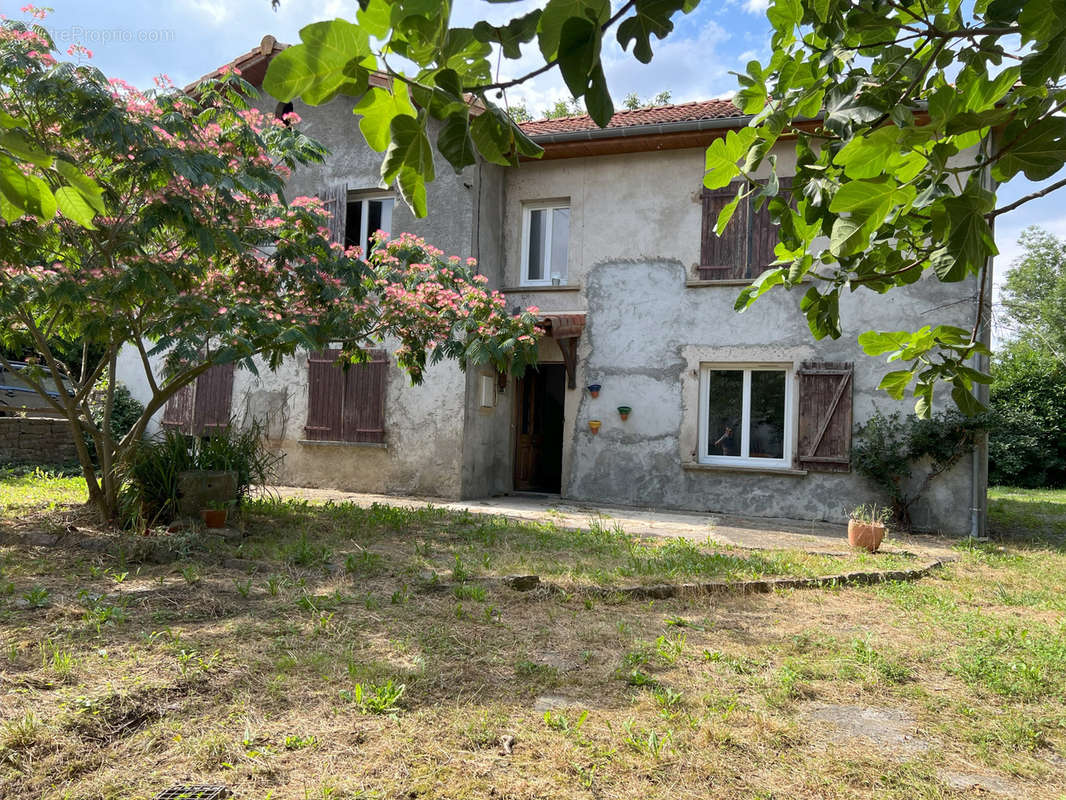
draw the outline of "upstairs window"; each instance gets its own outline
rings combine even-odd
[[[772,222],[767,202],[757,211],[753,195],[741,201],[720,238],[715,231],[719,214],[737,196],[738,182],[722,189],[704,189],[702,197],[702,233],[700,262],[696,270],[702,280],[750,280],[765,271],[776,258],[774,251],[779,241],[779,227]],[[791,178],[781,178],[780,183],[780,197],[791,203]]]
[[[369,253],[372,235],[379,229],[391,234],[392,216],[395,201],[393,195],[384,195],[349,196],[347,204],[344,231],[344,247],[358,246],[362,248],[364,254]]]
[[[521,284],[529,286],[559,284],[565,284],[567,280],[567,263],[569,242],[570,212],[569,202],[548,202],[526,205],[523,212],[522,267]]]

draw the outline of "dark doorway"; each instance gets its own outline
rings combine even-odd
[[[515,415],[516,437],[514,465],[514,488],[518,490],[558,493],[561,488],[563,428],[566,374],[563,364],[541,364],[537,368],[528,370],[524,376],[515,382]]]

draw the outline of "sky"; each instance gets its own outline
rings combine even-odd
[[[150,87],[155,76],[165,73],[178,85],[185,85],[255,47],[268,32],[282,42],[297,42],[299,28],[311,22],[338,17],[353,19],[357,0],[283,0],[277,13],[266,0],[38,0],[37,5],[53,7],[46,23],[63,51],[73,41],[86,45],[93,53],[92,62],[108,75],[142,87]],[[617,106],[632,91],[646,101],[663,90],[671,91],[672,103],[728,96],[738,87],[731,71],[742,71],[748,60],[769,58],[770,28],[764,13],[769,0],[707,0],[690,15],[677,17],[675,31],[663,42],[656,42],[654,60],[646,66],[620,50],[612,38],[604,57],[605,72]],[[1034,224],[1066,237],[1066,192],[1058,192],[999,218],[995,236],[1001,253],[996,262],[996,283],[1000,284],[1008,266],[1019,254],[1016,241],[1021,230]],[[483,18],[499,24],[539,4],[533,0],[494,4],[483,0],[455,0],[452,24],[465,26]],[[570,95],[555,73],[508,93],[506,102],[525,105],[534,116]],[[999,190],[1000,203],[1010,202],[1040,187],[1018,178]],[[25,1],[0,0],[0,14],[18,18]],[[499,76],[509,79],[523,73],[533,61],[505,64]]]

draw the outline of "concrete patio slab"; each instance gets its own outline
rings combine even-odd
[[[567,528],[586,528],[594,519],[607,526],[620,526],[627,534],[649,538],[681,538],[739,548],[768,550],[795,549],[826,554],[844,555],[852,552],[847,542],[845,525],[826,522],[810,522],[771,518],[741,517],[710,513],[694,513],[574,502],[555,495],[518,494],[474,500],[455,501],[447,499],[348,492],[342,490],[277,486],[270,490],[285,498],[299,498],[314,502],[351,502],[364,507],[377,503],[416,508],[431,506],[452,511],[491,515],[532,522],[551,522]],[[902,534],[892,532],[881,547],[883,552],[904,552],[932,558],[953,559],[952,540],[939,536]]]

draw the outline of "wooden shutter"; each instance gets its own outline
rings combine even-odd
[[[163,427],[172,428],[188,433],[192,433],[194,390],[194,384],[190,382],[177,391],[166,403],[161,423]]]
[[[344,372],[336,363],[340,350],[324,350],[311,353],[308,359],[308,408],[305,435],[308,440],[319,441],[341,441],[341,420],[345,386]]]
[[[753,204],[750,214],[750,254],[747,272],[742,277],[755,278],[768,268],[776,257],[774,251],[780,240],[780,227],[771,221],[768,201],[760,210],[756,211]],[[792,178],[780,178],[779,183],[779,196],[789,204],[793,205],[791,189]]]
[[[192,432],[197,435],[209,435],[230,425],[234,367],[233,363],[214,365],[197,378],[192,423]]]
[[[348,191],[346,185],[334,185],[324,190],[320,196],[324,203],[326,211],[330,214],[330,220],[328,225],[330,233],[330,241],[344,245],[345,239],[345,234],[347,210],[347,199]]]
[[[342,440],[356,442],[384,442],[385,400],[388,362],[385,350],[372,350],[367,352],[370,358],[366,363],[350,365],[345,376],[345,391],[342,418]]]
[[[721,237],[716,234],[717,219],[722,210],[736,195],[739,184],[734,183],[725,188],[712,190],[704,189],[702,197],[702,231],[700,263],[698,269],[700,278],[706,280],[734,279],[745,276],[748,254],[747,232],[748,228],[749,202],[745,200],[739,204]]]
[[[841,362],[804,362],[799,371],[799,426],[797,466],[814,471],[845,472],[850,471],[850,455],[852,420],[853,364]]]

